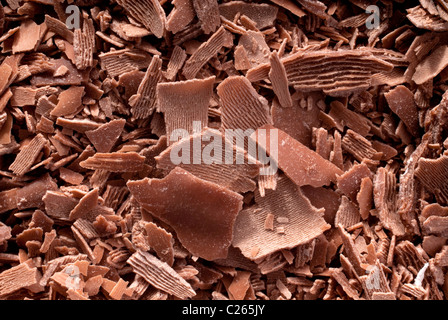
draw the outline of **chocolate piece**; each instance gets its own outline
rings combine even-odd
[[[260,4],[256,3],[248,3],[241,1],[231,1],[219,5],[220,14],[230,21],[232,21],[237,14],[245,15],[255,22],[257,26],[260,30],[273,25],[274,21],[277,17],[278,9],[271,5],[264,3]]]
[[[22,149],[14,161],[9,168],[15,174],[21,176],[28,172],[34,163],[42,149],[46,143],[44,136],[39,134],[35,137],[24,147]]]
[[[106,153],[110,152],[117,141],[121,135],[123,130],[126,123],[125,119],[117,119],[119,120],[114,120],[106,124],[100,126],[94,130],[90,131],[86,131],[85,133],[88,138],[92,143],[97,151],[101,153]]]
[[[192,135],[188,139],[184,139],[172,145],[155,158],[157,163],[157,167],[167,171],[172,171],[175,167],[179,167],[191,173],[200,178],[220,185],[236,192],[244,192],[253,191],[257,185],[253,179],[258,175],[260,165],[252,158],[244,150],[233,145],[221,132],[206,128],[203,132]],[[178,164],[173,163],[173,153],[186,152],[189,150],[194,150],[187,158],[182,155],[182,162]],[[242,164],[234,164],[239,160],[243,160]],[[232,161],[229,163],[228,158],[230,154]],[[212,151],[209,146],[216,146]],[[213,144],[207,143],[210,140]],[[198,150],[196,146],[200,146]],[[222,150],[219,155],[219,150]],[[219,174],[214,173],[219,172]]]
[[[233,226],[236,216],[242,208],[242,196],[215,184],[197,178],[181,168],[176,168],[163,180],[148,179],[128,182],[128,186],[134,196],[145,209],[171,226],[175,231],[183,246],[196,255],[208,260],[212,260],[226,257],[228,248],[231,243]],[[178,200],[180,196],[185,197],[186,203],[169,201],[174,197]],[[203,192],[207,195],[204,199]]]
[[[448,157],[443,156],[438,159],[431,159],[421,158],[418,162],[418,167],[415,173],[416,177],[422,182],[426,189],[434,194],[440,204],[444,205],[448,204],[448,187],[446,178],[448,171],[447,172],[448,164]]]
[[[154,56],[140,85],[135,95],[129,98],[129,103],[131,107],[131,112],[136,119],[143,119],[149,117],[155,110],[157,101],[156,97],[157,83],[160,82],[162,74],[161,73],[162,60],[158,56]]]
[[[218,0],[206,0],[204,1],[192,0],[194,9],[199,20],[201,24],[201,28],[203,29],[204,33],[208,34],[215,31],[221,24],[219,8],[218,7]]]
[[[143,169],[144,167],[145,158],[141,156],[134,152],[125,153],[118,152],[114,153],[97,153],[93,156],[84,161],[80,162],[80,166],[92,170],[103,170],[113,172],[137,172]]]
[[[271,158],[286,175],[298,186],[309,185],[315,187],[319,187],[330,184],[332,182],[336,182],[336,176],[342,174],[341,170],[315,152],[305,146],[282,131],[270,125],[266,125],[258,129],[252,137],[252,139],[257,140],[260,147],[264,149]],[[266,142],[271,141],[271,135],[277,135],[279,144],[278,146],[272,146]],[[261,136],[265,136],[262,142],[260,139]],[[274,148],[279,149],[274,152]]]
[[[190,57],[185,63],[182,73],[187,79],[194,79],[202,67],[225,45],[228,37],[229,36],[227,32],[224,27],[220,27],[216,32],[212,34],[208,41],[203,43]]]
[[[181,299],[185,299],[194,296],[196,293],[191,287],[189,283],[182,278],[167,264],[159,260],[147,252],[139,251],[132,255],[128,262],[133,268],[135,272],[142,277],[153,286],[170,294],[176,296]]]
[[[266,197],[261,197],[256,191],[256,200],[257,206],[244,210],[239,214],[235,223],[233,246],[240,248],[245,256],[252,260],[265,257],[270,254],[282,249],[289,249],[308,242],[321,234],[330,227],[323,219],[323,210],[314,208],[297,187],[288,178],[284,177],[279,180],[276,191],[266,191]],[[266,219],[269,214],[273,214],[276,218],[281,217],[289,218],[289,222],[284,226],[285,231],[282,235],[265,228]],[[254,255],[254,248],[258,248]],[[308,230],[305,234],[302,230]],[[278,223],[274,223],[275,228]]]
[[[406,125],[410,132],[415,136],[418,134],[419,126],[418,119],[418,115],[417,108],[414,101],[414,96],[410,90],[403,86],[397,86],[396,88],[385,95],[385,96],[392,111],[398,115],[403,121]]]
[[[215,77],[208,77],[210,78],[166,83],[159,83],[157,86],[158,111],[164,113],[168,142],[170,144],[180,138],[185,138],[174,130],[180,129],[185,130],[188,134],[193,134],[194,124],[195,121],[200,122],[201,128],[208,127],[208,109],[213,92],[213,85],[215,81]]]
[[[5,297],[11,294],[20,289],[25,288],[30,288],[34,286],[39,282],[40,274],[37,268],[29,266],[27,263],[23,263],[4,271],[0,275],[0,296]]]
[[[167,30],[175,34],[183,30],[186,26],[192,22],[195,17],[195,13],[192,0],[173,0],[172,3],[174,7],[170,14],[168,15],[166,25]]]
[[[280,60],[278,55],[275,51],[274,53],[272,53],[270,58],[271,70],[269,74],[269,77],[272,83],[274,91],[276,94],[281,106],[285,108],[292,107],[292,101],[289,90],[289,85],[286,72],[284,66]]]
[[[151,222],[145,224],[145,229],[147,234],[149,247],[155,250],[158,256],[161,261],[165,262],[169,265],[172,266],[174,262],[174,254],[173,243],[174,241],[172,235],[162,228],[159,227],[153,223]]]
[[[65,91],[60,94],[58,98],[58,103],[54,109],[50,113],[51,116],[59,117],[66,116],[73,116],[77,114],[82,106],[82,98],[84,94],[84,87],[71,87]]]
[[[393,173],[384,168],[379,168],[374,180],[374,198],[375,204],[379,211],[379,217],[382,222],[384,227],[392,231],[395,236],[403,236],[405,233],[405,228],[401,220],[401,217],[397,214],[396,205],[396,178]]]
[[[165,13],[159,2],[154,0],[145,0],[137,2],[132,0],[118,0],[117,3],[121,6],[135,19],[141,23],[157,37],[160,38],[162,37],[165,27],[166,18]]]

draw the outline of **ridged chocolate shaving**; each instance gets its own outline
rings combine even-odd
[[[74,39],[73,43],[74,51],[76,66],[79,70],[83,70],[89,67],[93,67],[93,54],[95,50],[95,30],[92,19],[87,19],[83,21],[83,27],[74,31]]]
[[[448,23],[444,20],[437,16],[430,13],[421,6],[417,6],[407,10],[407,17],[416,27],[433,31],[440,32],[448,31]]]
[[[171,136],[175,130],[180,129],[186,130],[189,134],[193,134],[193,127],[194,121],[200,122],[203,128],[208,126],[208,109],[210,105],[210,100],[212,96],[215,77],[208,78],[199,80],[199,79],[175,82],[167,83],[159,83],[157,86],[157,105],[158,111],[163,113],[165,121],[168,140],[168,144],[172,143]]]
[[[33,165],[40,153],[43,148],[47,142],[45,138],[42,134],[39,134],[31,140],[26,146],[22,147],[21,151],[17,156],[15,160],[9,168],[15,174],[21,176],[28,172]]]
[[[135,49],[124,49],[120,50],[116,50],[100,54],[99,56],[102,67],[108,72],[111,77],[119,76],[127,72],[144,69],[148,67],[151,60],[148,59],[149,55],[146,52]]]
[[[167,70],[164,76],[169,80],[174,80],[177,74],[182,68],[186,60],[187,56],[184,50],[180,47],[179,46],[175,46],[171,55],[169,63],[168,62]]]
[[[274,21],[276,18],[278,11],[277,7],[264,3],[263,4],[253,3],[248,3],[241,1],[232,1],[218,5],[219,9],[221,15],[227,19],[232,21],[237,14],[245,15],[255,22],[258,29],[260,30],[273,25]]]
[[[360,221],[360,215],[359,210],[347,197],[343,196],[341,202],[341,204],[336,214],[334,224],[336,225],[340,225],[346,229],[351,227],[356,224]]]
[[[412,79],[416,84],[420,85],[432,79],[437,76],[440,72],[448,66],[448,45],[439,47],[427,57],[416,67],[416,71]]]
[[[165,29],[166,19],[165,12],[158,1],[154,0],[143,0],[139,1],[131,0],[118,0],[117,3],[121,6],[135,19],[142,24],[156,36],[156,37],[161,38]]]
[[[149,253],[142,251],[137,251],[127,260],[135,272],[153,286],[171,295],[173,295],[181,299],[188,299],[196,294],[189,283],[182,278],[167,264],[161,261]]]
[[[383,223],[384,227],[392,231],[392,233],[398,237],[404,235],[406,231],[400,216],[397,212],[396,206],[397,204],[396,175],[384,168],[379,168],[373,182],[374,184],[374,200],[376,208],[378,209],[379,219]]]
[[[270,124],[272,121],[269,114],[269,108],[266,99],[259,95],[248,80],[244,77],[240,76],[226,78],[217,88],[217,92],[220,100],[222,110],[221,111],[222,130],[229,129],[237,129],[242,131],[251,130],[255,130],[266,124]],[[243,114],[248,118],[242,118]],[[240,135],[242,135],[238,132],[236,133]]]
[[[168,172],[172,170],[176,167],[182,168],[200,178],[220,185],[236,192],[245,192],[254,191],[257,185],[253,179],[259,174],[259,165],[254,158],[250,159],[245,150],[237,147],[220,132],[212,129],[206,129],[205,131],[195,134],[172,145],[156,157],[157,167]],[[188,157],[179,164],[173,164],[172,157],[173,152],[179,153],[182,149],[182,152],[192,151]],[[236,161],[242,161],[237,164]]]
[[[244,256],[252,260],[262,258],[282,249],[290,249],[306,243],[322,234],[329,226],[323,218],[323,210],[314,208],[306,197],[305,198],[299,188],[287,178],[285,177],[279,179],[276,190],[267,190],[265,197],[261,197],[256,191],[255,196],[256,206],[242,211],[238,216],[235,224],[233,245],[241,250]],[[275,230],[266,230],[265,225],[266,216],[271,213],[274,215],[276,219],[281,217],[287,218],[288,222],[283,224],[279,223],[274,219],[274,229],[278,227],[284,227],[284,233],[277,233]]]
[[[377,165],[382,156],[382,154],[376,151],[373,147],[370,141],[354,131],[349,129],[342,139],[342,148],[346,151],[353,155],[355,159],[361,162],[366,159],[370,160],[370,164]]]
[[[29,288],[31,289],[37,285],[41,276],[41,275],[37,268],[26,263],[22,263],[0,273],[0,297],[5,297],[23,288]]]
[[[157,102],[156,91],[157,93],[157,84],[161,81],[162,75],[161,68],[162,64],[162,60],[158,56],[154,56],[151,61],[151,62],[139,87],[136,94],[132,96],[129,100],[129,104],[131,107],[131,112],[133,116],[137,119],[143,119],[147,118],[156,110]]]
[[[220,27],[216,32],[211,35],[209,39],[200,46],[190,57],[185,63],[182,73],[187,79],[191,79],[195,78],[197,74],[200,70],[213,56],[217,54],[220,49],[225,45],[228,34],[224,27]]]
[[[422,158],[418,160],[418,167],[415,172],[415,175],[427,190],[434,194],[438,202],[443,205],[448,205],[448,185],[447,181],[448,171],[448,156],[443,156],[437,159],[430,159]]]

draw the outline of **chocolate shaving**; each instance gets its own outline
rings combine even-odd
[[[162,228],[159,227],[153,223],[150,222],[145,224],[145,229],[147,234],[148,244],[151,248],[155,250],[160,260],[167,263],[170,266],[172,266],[174,262],[174,252],[173,243],[174,241],[172,235]]]
[[[85,69],[93,66],[93,55],[95,48],[95,31],[92,19],[87,19],[83,21],[83,28],[75,29],[74,34],[74,38],[73,42],[76,67],[80,70],[84,70]]]
[[[135,49],[122,49],[103,53],[98,56],[100,60],[102,67],[108,72],[111,77],[119,76],[127,72],[129,72],[143,69],[148,67],[150,62],[149,55],[148,53]]]
[[[157,259],[149,253],[141,251],[139,251],[132,255],[128,262],[132,266],[133,270],[153,286],[161,290],[177,297],[181,299],[185,299],[193,296],[197,293],[191,288],[191,285],[182,278],[167,264]]]
[[[202,28],[205,34],[208,34],[215,31],[221,24],[219,8],[218,7],[218,0],[208,0],[202,1],[196,0],[192,0],[193,6],[195,10],[197,16],[201,24],[201,28]]]
[[[241,1],[231,1],[219,5],[219,10],[221,15],[227,19],[232,21],[237,14],[244,15],[248,17],[255,22],[258,29],[261,30],[268,27],[272,26],[277,16],[278,11],[277,7],[268,4],[248,3]]]
[[[444,205],[448,204],[448,186],[446,182],[448,164],[448,156],[443,156],[437,159],[430,159],[422,158],[418,160],[418,167],[416,171],[415,170],[415,175],[424,186],[427,190],[434,194],[437,200],[440,204]]]
[[[285,69],[283,65],[278,56],[277,52],[272,53],[270,58],[271,70],[269,74],[269,77],[273,85],[273,89],[276,94],[281,106],[285,108],[292,107],[292,101],[289,90],[289,86],[287,77]]]
[[[117,3],[121,6],[136,20],[141,23],[157,37],[162,38],[165,27],[166,19],[165,12],[158,1],[154,0],[132,1],[134,0],[118,0]]]
[[[385,228],[386,228],[392,231],[395,236],[403,236],[405,233],[405,228],[401,220],[401,218],[398,214],[396,208],[396,176],[391,172],[384,168],[379,168],[374,180],[374,198],[375,204],[378,209],[379,217]]]
[[[113,172],[137,172],[143,169],[144,167],[145,158],[141,156],[134,152],[125,153],[118,152],[114,153],[97,153],[93,156],[84,161],[80,162],[80,166],[92,170],[103,170]]]
[[[210,38],[199,47],[190,57],[185,63],[182,73],[187,79],[194,79],[203,66],[214,56],[218,53],[218,52],[226,43],[227,37],[229,36],[227,32],[224,27],[220,27],[217,31],[212,34]]]
[[[220,185],[236,192],[246,192],[253,191],[256,187],[256,183],[252,180],[259,174],[259,164],[243,150],[232,144],[221,132],[210,129],[206,129],[205,131],[195,134],[172,145],[155,158],[157,162],[157,167],[164,170],[169,171],[173,170],[175,167],[179,167],[193,174],[197,177]],[[173,153],[185,150],[194,150],[196,145],[200,145],[200,149],[193,153],[187,158],[182,157],[182,162],[176,165],[173,163],[172,158]],[[210,145],[205,141],[212,141],[213,144],[225,151],[219,155],[217,149],[215,154],[211,155]],[[239,164],[233,164],[241,159],[245,163]],[[203,158],[203,155],[213,159],[208,160]],[[231,164],[228,158],[230,154],[232,161]],[[209,150],[209,154],[205,153]]]
[[[23,288],[31,288],[38,284],[41,275],[37,268],[26,263],[22,263],[0,273],[0,296],[5,297]]]
[[[166,73],[163,75],[169,80],[174,80],[177,74],[182,68],[186,60],[187,56],[185,52],[181,47],[177,46],[175,46],[171,55],[171,56],[170,60],[168,64]]]
[[[198,178],[180,168],[176,168],[165,178],[161,180],[145,180],[128,182],[128,186],[132,194],[143,207],[154,215],[170,225],[175,231],[182,244],[194,254],[208,260],[212,260],[226,257],[228,248],[231,243],[233,226],[236,216],[242,207],[242,196],[215,184]],[[184,197],[189,205],[187,206],[182,202],[173,203],[168,200],[175,195]],[[202,198],[203,194],[199,190],[207,190],[207,198]]]
[[[86,131],[85,133],[88,138],[92,143],[97,151],[101,153],[106,153],[110,152],[121,135],[123,131],[126,122],[123,118],[118,120],[114,120],[95,129],[91,131]]]
[[[191,134],[193,133],[193,126],[195,121],[200,122],[202,128],[208,126],[208,109],[213,92],[213,88],[215,77],[210,77],[205,79],[199,79],[167,83],[159,83],[157,86],[157,105],[158,111],[163,112],[165,120],[168,140],[168,144],[177,141],[178,138],[184,138],[183,136],[179,137],[179,132],[175,132],[176,129],[182,129]]]
[[[174,34],[175,34],[181,31],[191,23],[195,17],[195,13],[193,5],[192,0],[173,0],[172,3],[174,7],[170,14],[168,15],[166,23],[166,29]]]
[[[217,87],[217,91],[221,104],[221,124],[222,130],[229,129],[236,129],[235,135],[237,139],[241,139],[245,139],[243,135],[245,130],[254,130],[266,124],[270,124],[272,121],[270,117],[266,99],[259,95],[248,80],[245,77],[239,76],[230,77],[225,80]],[[238,114],[244,114],[248,115],[248,119],[242,119]],[[248,142],[243,140],[246,147]]]
[[[319,187],[330,184],[332,182],[336,182],[336,175],[342,174],[342,171],[327,160],[323,158],[318,154],[291,137],[284,132],[269,125],[266,125],[257,130],[252,137],[257,141],[260,147],[264,149],[271,158],[286,175],[298,186],[309,185],[315,187]],[[274,152],[274,147],[266,142],[271,141],[271,135],[277,135],[279,143],[281,141],[277,148],[276,152]],[[266,139],[260,140],[263,135]]]
[[[160,82],[162,74],[161,73],[162,60],[158,56],[154,56],[137,91],[138,92],[129,99],[129,104],[131,107],[131,112],[133,116],[137,119],[144,119],[150,116],[155,110],[157,101],[156,97],[157,83]]]
[[[281,249],[290,249],[302,244],[304,244],[315,238],[330,227],[322,218],[323,214],[323,210],[314,208],[309,201],[300,191],[288,178],[284,177],[279,179],[276,190],[275,191],[267,190],[264,198],[255,192],[257,206],[242,211],[237,217],[235,224],[233,246],[240,248],[244,256],[252,260],[254,260],[265,257]],[[279,234],[274,231],[265,228],[265,222],[268,214],[273,214],[276,218],[281,217],[285,217],[289,219],[288,223],[284,225],[285,230],[283,234]],[[274,228],[279,224],[274,221]],[[254,248],[259,248],[255,253]],[[302,230],[307,230],[306,234]]]
[[[24,146],[14,161],[9,168],[15,174],[21,176],[28,172],[34,163],[42,149],[47,142],[43,135],[39,134],[31,140],[26,146]]]

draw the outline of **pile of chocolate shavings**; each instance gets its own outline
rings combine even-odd
[[[448,1],[281,0],[269,1],[166,0],[0,1],[0,299],[71,300],[232,299],[245,300],[341,300],[352,299],[443,300],[448,293]],[[225,129],[258,130],[279,134],[279,152],[276,156],[271,145],[258,141],[260,147],[278,163],[279,171],[259,176],[264,164],[172,164],[170,153],[198,142],[202,152],[206,136],[214,135],[226,145]],[[377,27],[368,29],[366,22],[373,17],[365,10],[375,4],[381,12]],[[70,28],[77,11],[66,11],[69,4],[79,7],[79,28]],[[191,135],[180,141],[169,139],[179,127]],[[249,158],[247,146],[229,146],[233,153]],[[194,123],[204,130],[196,133]]]

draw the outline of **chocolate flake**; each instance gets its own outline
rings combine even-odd
[[[80,162],[80,166],[92,170],[103,170],[113,172],[137,172],[143,169],[144,167],[145,158],[141,156],[134,152],[124,153],[118,152],[113,153],[97,153],[93,156],[84,161]]]
[[[220,27],[217,31],[212,34],[208,41],[203,43],[190,57],[185,63],[182,73],[188,79],[194,79],[203,66],[225,45],[228,34],[224,27]]]
[[[192,135],[194,122],[196,121],[201,123],[201,128],[208,127],[208,109],[213,92],[213,86],[215,81],[215,77],[210,77],[205,79],[199,79],[166,83],[159,83],[157,86],[157,101],[158,111],[163,112],[165,120],[168,140],[168,145],[180,138],[185,138],[176,136],[172,137],[172,134],[176,135],[180,134],[174,131],[181,128]]]
[[[155,110],[157,101],[156,97],[157,83],[160,82],[162,74],[161,72],[162,60],[158,56],[154,56],[140,85],[138,89],[136,94],[132,96],[129,100],[129,104],[131,107],[131,112],[133,116],[137,119],[144,119],[150,116]]]
[[[233,246],[240,248],[243,254],[248,258],[253,260],[265,257],[281,249],[290,249],[302,244],[304,244],[317,237],[330,227],[322,218],[323,214],[323,210],[314,208],[309,201],[300,191],[288,178],[284,177],[278,181],[277,189],[275,191],[267,190],[265,197],[261,197],[256,191],[256,200],[257,206],[244,210],[238,215],[235,224]],[[289,223],[284,226],[286,232],[279,234],[264,227],[268,214],[273,214],[276,218],[281,217],[285,217],[289,219]],[[254,247],[260,248],[255,255],[251,254]],[[308,230],[304,234],[303,230]]]
[[[184,247],[194,254],[208,260],[212,260],[226,257],[228,248],[231,243],[233,226],[236,216],[242,208],[242,196],[215,184],[198,178],[180,168],[175,168],[167,177],[161,180],[153,179],[146,179],[139,181],[132,181],[127,184],[131,192],[137,200],[143,207],[154,215],[167,223],[173,228]],[[186,202],[171,202],[172,197],[181,197],[185,197]],[[200,190],[206,193],[207,197],[203,198],[203,194]]]
[[[172,3],[174,7],[170,14],[168,15],[166,25],[167,30],[175,34],[183,30],[188,25],[192,22],[195,17],[195,12],[193,6],[192,0],[173,0]]]
[[[195,134],[172,145],[155,158],[157,163],[157,167],[167,171],[172,171],[175,167],[179,167],[193,174],[197,177],[220,185],[236,192],[246,192],[253,191],[256,187],[256,183],[252,180],[259,174],[259,163],[248,155],[246,151],[232,144],[221,132],[211,129],[207,129],[202,132]],[[200,145],[200,148],[194,154],[193,152],[186,158],[182,157],[182,162],[176,166],[171,159],[174,152],[194,150],[196,145]],[[225,152],[218,154],[217,148],[212,160],[203,159],[203,156],[211,157],[210,146],[206,141],[210,141]],[[234,164],[240,157],[245,163]],[[231,155],[231,163],[229,163],[228,156]],[[209,154],[205,153],[209,150]]]
[[[92,143],[97,151],[101,153],[107,153],[111,151],[114,146],[121,135],[123,131],[126,121],[123,119],[117,119],[119,120],[114,120],[95,129],[96,130],[86,131],[85,133],[88,138]]]
[[[218,7],[218,0],[208,0],[202,1],[196,0],[192,0],[193,6],[199,20],[201,24],[201,28],[202,28],[205,34],[208,34],[215,31],[221,24],[219,8]]]
[[[24,146],[14,161],[9,168],[15,174],[21,176],[28,172],[34,163],[42,149],[47,142],[45,138],[42,134],[39,134],[33,138],[26,146]]]
[[[418,167],[415,173],[416,177],[421,181],[425,188],[436,196],[437,199],[440,204],[444,205],[448,204],[448,186],[446,182],[448,164],[448,156],[443,156],[437,159],[431,159],[421,158],[418,162]]]
[[[193,296],[196,294],[188,282],[187,282],[182,278],[167,264],[159,260],[149,253],[141,251],[138,251],[129,258],[128,263],[132,266],[133,270],[153,286],[161,290],[177,297],[181,299],[185,299]]]
[[[162,38],[165,27],[166,19],[165,12],[158,1],[154,0],[132,1],[134,0],[118,0],[117,3],[121,6],[136,20],[141,23],[157,37]]]
[[[254,140],[258,139],[258,143],[260,147],[267,151],[271,158],[286,175],[298,186],[309,185],[315,187],[319,187],[330,184],[332,182],[336,182],[336,176],[342,174],[342,171],[330,162],[288,135],[284,132],[270,125],[266,125],[258,129],[253,136]],[[277,156],[274,151],[274,147],[267,143],[273,134],[277,134],[279,143],[278,148]],[[265,136],[265,139],[260,140],[260,136]],[[297,158],[295,155],[301,155]]]
[[[255,1],[177,0],[66,1],[81,8],[79,19],[65,11],[66,3],[48,0],[31,1],[7,0],[0,5],[0,219],[0,299],[9,300],[202,300],[444,300],[448,292],[448,190],[447,185],[448,129],[447,56],[448,6],[446,0],[386,1],[259,0]],[[379,7],[382,16],[378,28],[369,28],[371,13],[365,13],[371,4]]]
[[[270,58],[271,70],[269,74],[269,77],[272,83],[274,91],[276,94],[281,106],[285,108],[292,107],[292,100],[290,95],[288,81],[287,77],[286,72],[283,65],[278,56],[277,52],[272,53]]]

